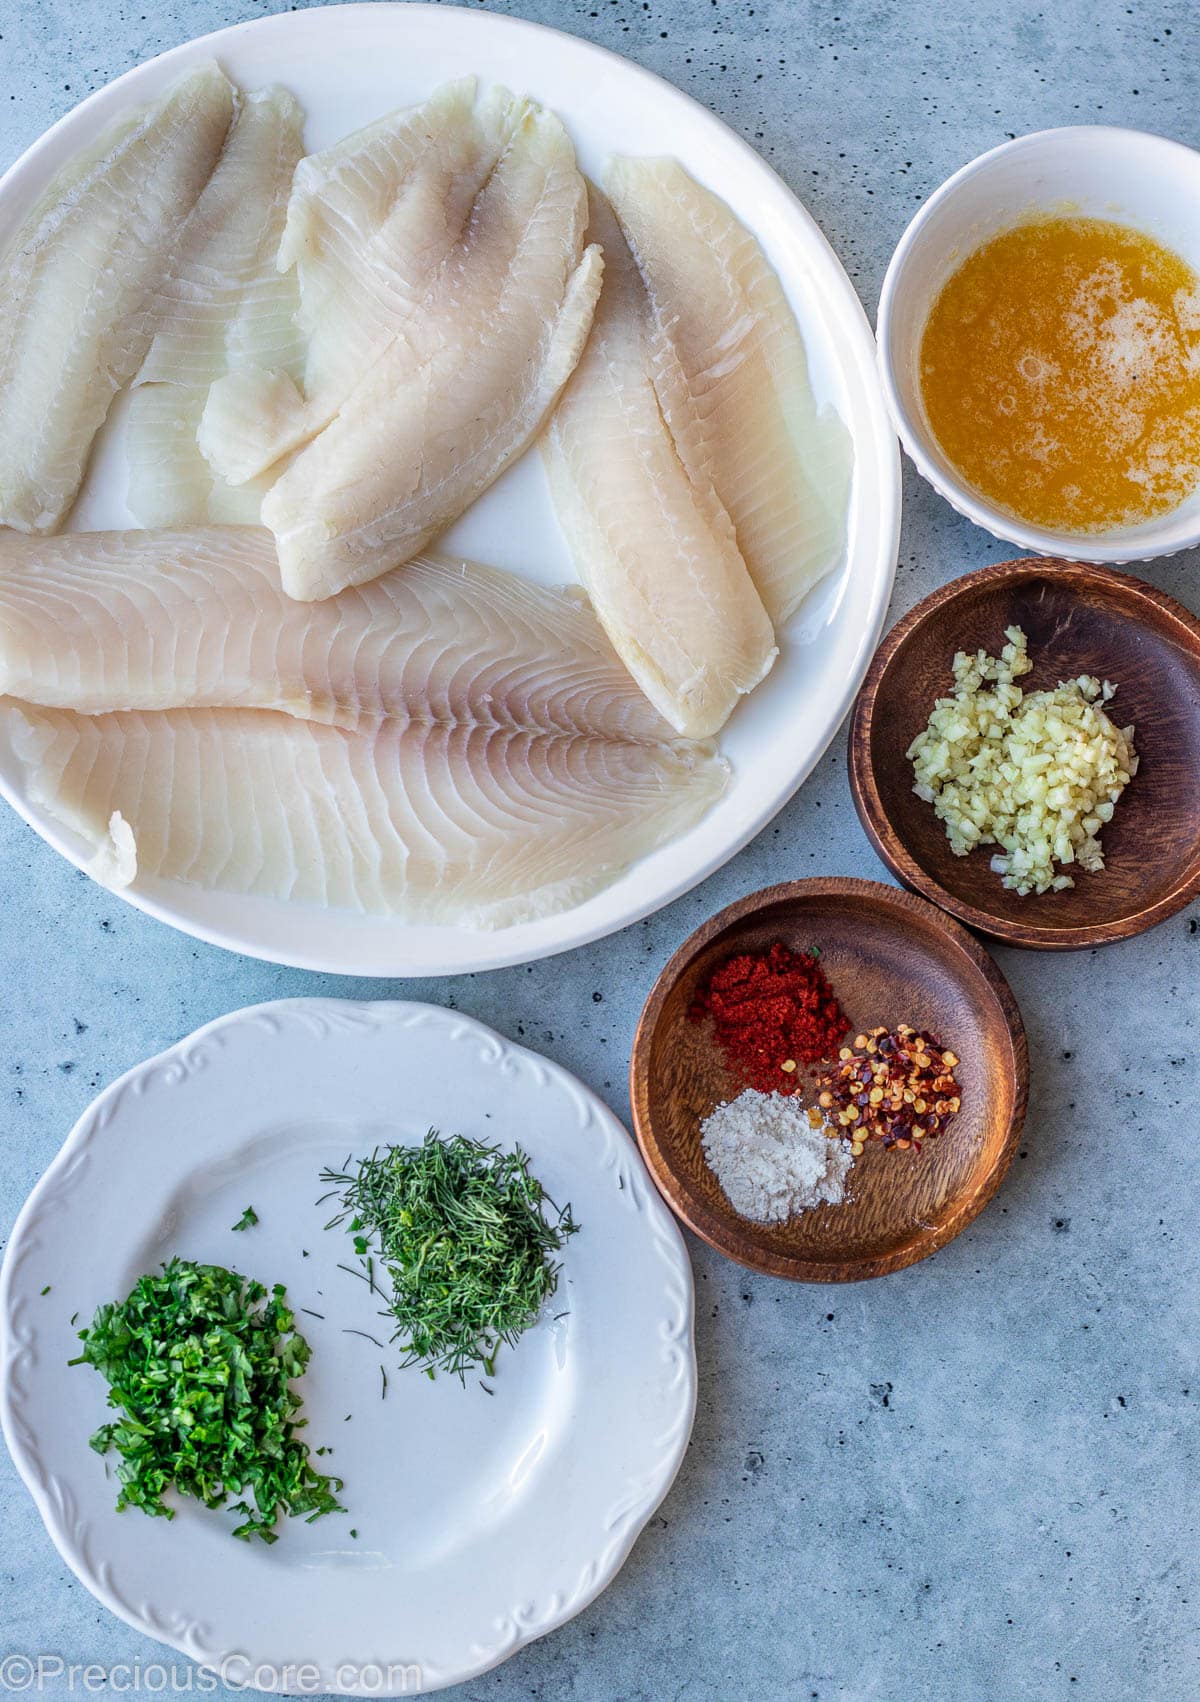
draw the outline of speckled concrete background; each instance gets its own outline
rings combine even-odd
[[[1016,1697],[1189,1702],[1200,1693],[1197,1572],[1197,997],[1200,927],[1195,909],[1142,939],[1079,959],[998,953],[1026,1014],[1034,1061],[1032,1109],[1020,1158],[996,1203],[936,1259],[887,1280],[842,1291],[753,1279],[694,1242],[702,1392],[694,1441],[675,1488],[610,1591],[571,1624],[455,1696],[611,1702],[718,1698],[994,1702]],[[992,0],[831,0],[520,0],[497,7],[560,26],[627,53],[708,103],[767,156],[822,222],[872,313],[888,255],[916,204],[959,164],[1007,135],[1088,119],[1153,129],[1200,145],[1200,13],[1190,4],[1063,0],[1044,9]],[[308,991],[374,997],[389,987],[287,972],[194,945],[87,884],[7,811],[0,815],[0,1092],[4,1111],[0,1225],[5,1228],[92,1093],[117,1073],[213,1016],[244,1003]],[[455,1005],[553,1054],[627,1113],[625,1078],[632,1024],[657,968],[691,928],[722,904],[772,880],[812,873],[881,874],[852,814],[840,738],[796,801],[728,868],[664,913],[612,940],[530,968],[399,989]],[[279,7],[242,0],[161,0],[152,10],[110,0],[0,0],[0,160],[7,163],[81,96],[149,55],[208,30]],[[75,1662],[155,1661],[161,1650],[104,1613],[61,1564],[7,1458],[0,1465],[0,1653],[49,1651]],[[906,472],[904,536],[893,618],[934,585],[1005,554]],[[1147,575],[1200,609],[1196,557],[1153,566]]]

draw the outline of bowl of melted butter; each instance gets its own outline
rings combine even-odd
[[[1116,563],[1170,554],[1200,543],[1200,153],[1164,138],[1117,128],[1088,126],[1042,132],[1007,143],[965,166],[924,204],[901,239],[884,280],[878,327],[881,372],[889,406],[904,447],[920,471],[955,508],[996,536],[1036,551]]]

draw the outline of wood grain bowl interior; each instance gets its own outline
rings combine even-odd
[[[919,604],[883,642],[860,694],[851,724],[850,779],[860,818],[881,857],[899,879],[976,928],[1017,945],[1073,950],[1129,937],[1175,913],[1200,890],[1200,622],[1169,596],[1119,571],[1085,564],[1033,559],[999,564],[960,579]],[[951,691],[953,656],[958,649],[999,652],[1010,624],[1025,630],[1034,671],[1019,682],[1029,692],[1087,672],[1110,680],[1119,688],[1108,712],[1120,727],[1133,723],[1140,768],[1100,836],[1107,867],[1093,876],[1076,870],[1073,889],[1023,898],[1005,888],[989,866],[994,847],[955,857],[931,806],[915,796],[907,748],[925,725],[936,698]]]
[[[634,1045],[630,1079],[636,1132],[649,1167],[670,1205],[695,1232],[720,1251],[757,1270],[802,1280],[845,1281],[886,1274],[923,1258],[955,1236],[989,1201],[1010,1163],[1024,1118],[1028,1068],[1024,1032],[1013,996],[986,952],[924,901],[880,884],[853,880],[806,881],[770,889],[724,911],[689,939],[662,972],[643,1013]],[[855,1030],[905,1021],[928,1030],[957,1052],[963,1105],[958,1117],[918,1155],[869,1144],[850,1172],[850,1202],[816,1208],[781,1224],[755,1224],[736,1215],[703,1158],[699,1125],[717,1104],[740,1093],[743,1084],[725,1068],[706,1019],[695,1021],[690,1010],[710,971],[732,954],[766,949],[778,939],[794,950],[820,947],[822,964]]]

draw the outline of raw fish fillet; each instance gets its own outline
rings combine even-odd
[[[198,707],[269,709],[349,727],[383,715],[430,724],[480,726],[656,743],[673,742],[673,733],[631,680],[584,599],[545,589],[497,569],[434,556],[415,558],[406,568],[318,604],[300,604],[282,593],[271,534],[256,528],[198,528],[190,531],[73,533],[40,540],[0,531],[0,694],[89,713]]]
[[[115,394],[138,372],[151,338],[153,296],[172,262],[181,231],[216,163],[233,113],[234,90],[214,63],[190,72],[161,98],[120,117],[93,145],[59,172],[0,259],[0,523],[27,531],[53,531],[61,524],[81,484],[91,446]]]
[[[301,600],[318,600],[398,566],[435,538],[518,456],[540,427],[578,359],[591,324],[603,266],[597,250],[583,251],[587,196],[567,133],[554,115],[496,89],[476,103],[472,84],[453,84],[419,109],[380,123],[301,167],[279,259],[298,268],[302,324],[311,339],[303,399],[280,373],[242,375],[213,387],[202,423],[200,445],[215,467],[234,478],[255,473],[285,452],[299,449],[263,500],[262,518],[275,534],[285,590]]]
[[[307,347],[302,391],[286,373],[253,367],[215,383],[205,413],[200,440],[206,457],[225,479],[236,484],[263,473],[326,426],[355,387],[429,301],[429,293],[449,255],[461,241],[472,208],[512,137],[512,97],[493,88],[477,103],[474,77],[443,85],[424,104],[399,111],[302,160],[295,173],[277,265],[295,277],[300,299],[298,323]]]
[[[659,402],[685,465],[696,479],[709,478],[732,519],[741,552],[772,620],[785,621],[811,588],[842,560],[852,460],[849,434],[832,410],[818,411],[811,388],[802,336],[779,282],[756,240],[721,201],[670,159],[616,158],[609,165],[604,184],[649,293],[654,319],[652,363]]]
[[[406,561],[440,535],[523,451],[536,435],[580,356],[591,321],[601,275],[600,253],[592,248],[552,300],[533,283],[514,285],[514,299],[493,302],[484,310],[465,301],[446,320],[457,329],[444,346],[415,369],[400,349],[359,386],[335,420],[297,456],[262,500],[261,519],[275,534],[282,581],[290,596],[310,602],[365,582]]]
[[[88,716],[0,701],[0,733],[25,769],[28,796],[95,846],[90,872],[116,886],[144,873],[235,892],[401,916],[414,921],[501,926],[571,907],[610,881],[630,862],[691,826],[721,792],[725,767],[696,748],[493,728],[379,722],[352,732],[260,710],[180,710]]]
[[[217,477],[199,452],[197,437],[207,391],[156,383],[135,389],[129,397],[125,436],[128,477],[126,503],[132,516],[144,527],[168,527],[207,522],[218,525],[254,525],[260,520],[261,502],[267,483],[259,479],[234,488]]]
[[[298,322],[306,343],[303,391],[278,372],[250,369],[215,386],[204,426],[204,452],[232,483],[257,475],[320,431],[409,321],[422,308],[440,268],[460,240],[472,206],[511,138],[511,96],[493,89],[477,104],[474,77],[440,87],[423,105],[398,111],[300,163],[294,178],[278,260],[279,270],[293,274],[301,297]]]
[[[129,508],[143,525],[158,526],[207,521],[257,522],[264,485],[233,489],[213,476],[196,439],[209,387],[226,373],[266,367],[298,376],[303,363],[303,340],[295,320],[298,296],[294,274],[282,274],[275,265],[293,178],[302,154],[304,115],[288,91],[271,87],[243,98],[216,168],[187,221],[170,274],[160,286],[152,310],[154,337],[137,376],[129,407],[126,442],[130,473]]]
[[[206,388],[225,370],[262,366],[301,370],[304,342],[295,322],[298,299],[293,280],[278,271],[276,260],[294,174],[302,156],[304,114],[294,96],[277,85],[243,96],[216,168],[187,221],[173,265],[156,294],[153,309],[154,336],[135,382],[139,385],[159,383]]]
[[[762,679],[777,655],[772,626],[737,546],[732,522],[709,480],[686,467],[658,402],[651,371],[654,327],[646,292],[611,211],[600,194],[592,190],[590,235],[605,249],[605,282],[590,341],[543,437],[543,449],[556,509],[583,582],[614,646],[651,702],[681,734],[704,738],[718,731],[739,699]]]

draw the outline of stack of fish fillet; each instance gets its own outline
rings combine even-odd
[[[315,156],[302,157],[303,113],[284,89],[241,95],[211,63],[117,122],[53,181],[8,248],[0,292],[0,705],[0,735],[24,772],[27,796],[93,844],[92,872],[114,886],[146,873],[227,890],[442,922],[503,925],[577,904],[642,856],[692,827],[726,786],[728,768],[708,741],[774,662],[777,627],[841,557],[850,457],[840,423],[815,409],[799,331],[762,250],[726,207],[672,161],[615,159],[602,192],[584,182],[562,122],[528,100],[460,80]],[[539,435],[554,501],[589,600],[428,551],[438,537]],[[145,531],[61,534],[112,402],[124,390],[130,510]]]

